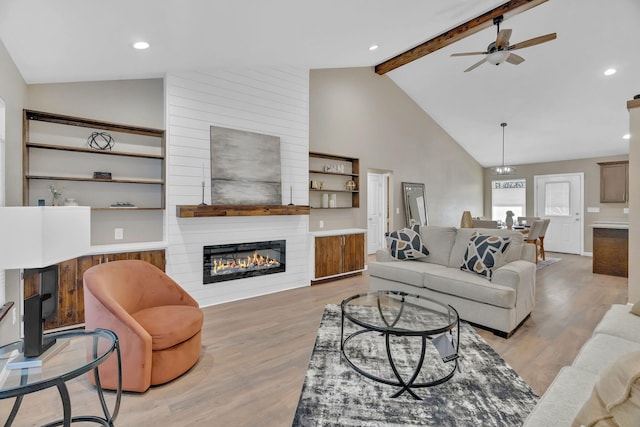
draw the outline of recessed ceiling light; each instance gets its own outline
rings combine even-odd
[[[370,51],[374,51],[374,50],[378,49],[379,46],[376,44],[374,44],[370,46],[369,49]]]
[[[142,41],[132,44],[135,49],[142,50],[146,49],[150,47],[150,44],[146,42]]]
[[[630,139],[631,135],[627,133],[627,135],[626,133],[623,137],[623,139],[628,139],[626,140]]]
[[[605,76],[610,76],[616,73],[617,71],[617,70],[613,68],[610,68],[604,71],[604,73]]]

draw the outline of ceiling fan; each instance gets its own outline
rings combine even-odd
[[[511,45],[509,43],[512,31],[511,29],[504,29],[500,30],[500,24],[503,20],[503,16],[498,16],[492,20],[497,29],[497,36],[495,41],[488,45],[487,50],[483,52],[475,52],[455,53],[450,56],[459,56],[486,55],[483,59],[463,71],[467,72],[474,69],[485,62],[495,65],[499,65],[506,62],[517,65],[523,62],[524,58],[510,51],[529,47],[543,43],[556,39],[556,33],[552,33],[537,37]]]

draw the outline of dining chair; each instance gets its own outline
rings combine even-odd
[[[544,226],[544,220],[535,220],[530,226],[528,234],[524,238],[525,242],[534,244],[536,249],[536,256],[535,261],[537,265],[538,262],[539,253],[539,249],[540,239],[539,241],[540,234]]]
[[[544,219],[543,222],[543,226],[538,238],[539,241],[540,253],[542,260],[546,260],[544,245],[544,238],[550,222],[550,219]]]
[[[531,225],[535,220],[539,220],[542,218],[535,216],[518,216],[517,219],[517,223],[519,224],[523,224],[523,222],[526,222],[527,225]]]

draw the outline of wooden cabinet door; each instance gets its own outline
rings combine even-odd
[[[343,243],[342,236],[327,236],[323,237],[315,237],[315,277],[318,278],[339,274],[343,272],[343,267],[342,263],[343,255]]]
[[[159,268],[160,270],[165,271],[165,250],[152,250],[150,251],[145,251],[135,253],[139,257],[135,259],[140,259],[149,263]],[[133,253],[129,254],[133,256]]]
[[[84,322],[84,301],[83,286],[78,286],[77,279],[77,260],[73,259],[58,263],[58,314],[56,318],[45,324],[45,328],[58,328],[73,325]]]
[[[344,251],[343,272],[347,272],[356,271],[364,269],[364,243],[365,241],[364,234],[350,234],[344,236]]]
[[[627,202],[628,184],[628,163],[600,164],[600,203],[622,203]]]

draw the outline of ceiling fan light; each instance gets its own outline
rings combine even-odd
[[[487,62],[493,65],[499,65],[505,62],[508,57],[509,57],[510,53],[509,51],[496,51],[489,54],[488,54],[487,58]]]

